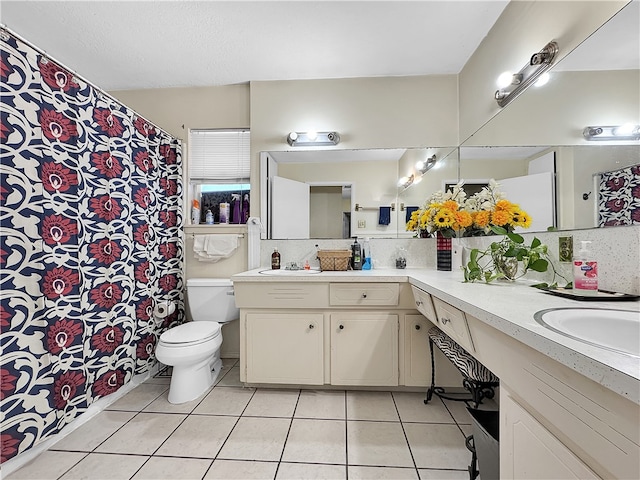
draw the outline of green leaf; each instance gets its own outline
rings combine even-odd
[[[514,233],[509,232],[509,233],[506,234],[508,238],[514,242],[515,243],[520,244],[524,243],[524,239],[521,235]]]
[[[536,237],[535,236],[531,244],[531,248],[533,249],[541,245],[541,241]]]
[[[540,283],[532,285],[531,286],[531,287],[541,289],[546,289],[544,290],[551,288],[547,283],[543,282],[544,283]]]
[[[546,272],[548,267],[548,261],[544,259],[539,259],[529,265],[529,269],[539,272]]]
[[[505,235],[507,234],[507,230],[502,227],[493,225],[490,227],[493,233],[500,235]]]

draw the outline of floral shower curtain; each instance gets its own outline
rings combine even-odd
[[[598,189],[598,226],[640,225],[640,164],[600,174]]]
[[[182,171],[180,143],[95,88],[45,58],[41,53],[2,30],[0,73],[2,84],[1,118],[0,247],[0,347],[2,463],[56,433],[86,410],[97,399],[114,392],[136,375],[146,372],[155,364],[154,348],[161,331],[183,321],[183,297]],[[176,301],[176,312],[159,324],[152,316],[153,299]]]

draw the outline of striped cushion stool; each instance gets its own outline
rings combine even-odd
[[[440,397],[445,399],[468,402],[472,401],[475,409],[481,403],[483,398],[494,398],[494,388],[499,385],[499,379],[493,373],[437,327],[433,326],[428,332],[431,362],[431,384],[424,401],[425,405],[430,401],[434,393]],[[435,378],[434,345],[446,356],[461,373],[463,377],[463,387],[471,393],[470,397],[466,395],[462,397],[452,393],[447,395],[443,387],[435,387]]]

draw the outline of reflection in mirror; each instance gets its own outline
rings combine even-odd
[[[383,238],[397,238],[397,225],[395,212],[397,197],[398,162],[407,149],[375,149],[371,150],[318,150],[275,152],[261,152],[262,217],[266,219],[267,239],[318,238],[347,238],[355,236]]]
[[[463,143],[460,149],[460,175],[462,179],[494,178],[503,184],[520,181],[529,191],[519,188],[507,196],[530,213],[534,220],[542,218],[528,231],[541,231],[552,225],[560,229],[590,228],[640,223],[638,208],[640,201],[640,171],[632,165],[640,165],[640,142],[636,140],[595,142],[585,139],[582,132],[586,126],[640,124],[640,51],[638,44],[640,37],[640,1],[634,0],[595,33],[551,69],[549,82],[542,88],[531,87]],[[539,186],[533,187],[533,175],[548,172],[555,178],[548,199]]]

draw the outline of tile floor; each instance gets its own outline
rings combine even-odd
[[[22,468],[9,475],[6,480],[29,479],[335,479],[469,479],[467,469],[471,455],[465,447],[464,438],[471,433],[471,421],[463,403],[444,401],[436,397],[428,406],[423,404],[424,393],[352,391],[245,389],[239,381],[239,367],[236,360],[227,360],[217,384],[203,397],[182,405],[170,405],[167,400],[168,378],[159,376],[146,381]]]

